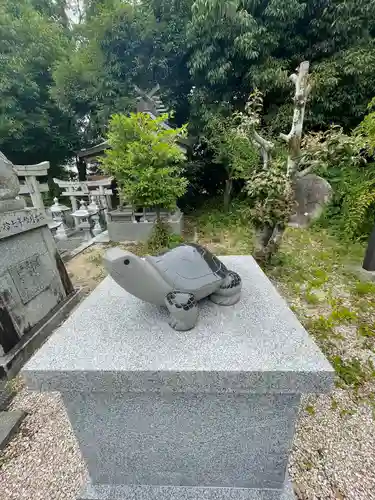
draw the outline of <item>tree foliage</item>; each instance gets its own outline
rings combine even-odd
[[[252,169],[259,164],[259,154],[252,142],[250,137],[241,133],[239,129],[240,123],[235,115],[224,119],[220,115],[212,117],[206,128],[206,134],[205,138],[209,146],[214,152],[213,162],[222,163],[227,171],[228,179],[246,179],[250,174]]]
[[[0,85],[0,148],[14,163],[34,163],[48,159],[55,166],[60,164],[73,153],[77,146],[77,132],[69,115],[60,109],[50,95],[50,89],[53,83],[52,70],[55,63],[69,49],[69,39],[62,25],[34,8],[30,0],[20,0],[16,2],[7,0],[0,3],[0,37],[2,41],[0,56],[1,60]]]
[[[111,0],[106,2],[91,2],[86,21],[77,31],[78,42],[74,51],[66,56],[66,60],[58,64],[55,74],[55,84],[54,95],[61,106],[76,117],[85,133],[83,138],[87,143],[94,141],[104,132],[110,115],[114,113],[123,113],[134,111],[137,97],[135,85],[144,90],[152,89],[156,83],[160,84],[170,98],[171,105],[175,108],[185,108],[179,120],[180,124],[188,118],[187,105],[190,86],[188,69],[183,61],[187,53],[181,49],[185,45],[184,17],[187,13],[189,1],[172,0],[171,2],[148,0],[141,4],[116,0]]]
[[[272,161],[267,169],[260,169],[254,172],[251,177],[246,183],[245,187],[245,191],[248,197],[249,210],[248,213],[255,227],[260,228],[267,227],[272,228],[276,225],[285,226],[289,219],[294,207],[294,201],[292,185],[291,181],[286,172],[286,164],[285,159],[280,158]]]
[[[356,239],[366,239],[373,225],[375,210],[375,166],[367,161],[368,157],[367,151],[371,151],[371,138],[366,136],[364,132],[371,120],[366,117],[355,133],[349,135],[344,133],[341,127],[333,126],[323,132],[310,133],[304,138],[303,149],[302,168],[312,170],[326,178],[333,185],[333,199],[326,211],[322,224],[326,225],[339,233],[341,238]]]
[[[308,2],[297,0],[232,0],[224,3],[219,0],[196,0],[193,6],[192,20],[189,25],[189,38],[191,50],[190,67],[199,88],[193,99],[199,108],[207,102],[228,102],[235,106],[244,101],[249,89],[257,87],[265,94],[265,123],[279,131],[285,127],[290,107],[286,98],[290,90],[286,77],[303,60],[310,60],[312,64],[311,71],[314,76],[314,92],[307,121],[309,127],[325,127],[333,121],[346,127],[355,126],[364,115],[366,104],[374,93],[375,56],[374,49],[375,3],[364,0],[348,0],[342,3],[329,0],[315,0]]]
[[[120,185],[123,200],[136,206],[172,208],[176,206],[176,200],[185,193],[187,182],[182,175],[181,163],[186,159],[184,153],[176,143],[178,136],[184,135],[186,127],[178,129],[165,128],[164,121],[168,118],[165,114],[153,120],[148,114],[138,113],[131,113],[130,116],[119,114],[113,115],[109,123],[108,142],[111,148],[107,150],[102,162],[103,169],[114,176]]]
[[[84,21],[75,32],[76,46],[56,68],[54,97],[76,120],[87,144],[104,134],[109,116],[113,113],[134,111],[136,102],[134,84],[146,90],[159,83],[165,101],[175,112],[174,121],[179,124],[189,121],[190,132],[198,137],[211,116],[219,113],[225,116],[237,109],[242,110],[250,91],[258,87],[264,95],[263,123],[274,132],[280,132],[288,126],[292,108],[290,96],[292,89],[287,77],[302,60],[310,60],[313,79],[313,89],[305,122],[305,129],[326,128],[333,122],[348,129],[358,124],[365,114],[367,103],[375,93],[375,53],[374,48],[375,4],[364,0],[339,2],[332,0],[229,0],[144,0],[140,2],[117,0],[87,0]]]
[[[109,118],[114,113],[127,113],[135,110],[137,96],[135,85],[147,91],[159,82],[163,99],[174,112],[173,119],[176,124],[189,123],[189,132],[197,138],[192,169],[210,184],[209,191],[222,191],[226,180],[253,163],[252,145],[232,133],[234,129],[227,117],[244,112],[248,94],[258,87],[264,96],[264,110],[258,125],[274,136],[288,128],[293,107],[292,88],[288,76],[302,60],[310,60],[313,85],[304,126],[305,130],[327,130],[333,122],[342,127],[347,135],[365,116],[368,102],[375,94],[375,3],[364,0],[310,0],[167,0],[21,0],[12,3],[5,0],[0,5],[0,28],[2,36],[0,90],[1,102],[0,147],[15,162],[32,162],[48,159],[59,165],[76,150],[94,143],[105,136]],[[370,114],[361,125],[362,130],[373,126]],[[211,148],[202,142],[202,136],[211,141]],[[235,155],[232,146],[238,147],[243,152]],[[225,162],[221,147],[228,147]]]
[[[375,98],[373,98],[368,106],[369,113],[365,116],[363,120],[356,129],[355,132],[356,136],[365,141],[367,149],[372,156],[374,156],[375,150],[375,110],[374,112],[375,104]]]

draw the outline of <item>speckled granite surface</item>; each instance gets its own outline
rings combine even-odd
[[[293,498],[290,487],[285,485],[286,467],[301,393],[329,391],[333,381],[333,370],[318,348],[250,256],[222,257],[227,266],[240,274],[243,280],[243,291],[240,302],[234,306],[220,307],[207,300],[200,303],[200,316],[197,326],[189,332],[175,332],[166,322],[167,312],[133,298],[109,278],[105,279],[79,307],[25,367],[23,371],[29,389],[60,391],[94,486],[81,497],[85,500],[223,500],[289,500]]]
[[[221,307],[207,300],[200,302],[200,314],[197,326],[189,332],[176,332],[167,325],[167,311],[142,302],[121,289],[110,277],[106,278],[76,310],[26,366],[23,373],[31,389],[87,392],[96,391],[127,392],[151,391],[200,392],[299,392],[323,392],[330,389],[333,379],[333,370],[312,340],[252,258],[248,256],[228,256],[221,258],[227,266],[240,274],[243,280],[243,292],[239,303],[229,307]]]

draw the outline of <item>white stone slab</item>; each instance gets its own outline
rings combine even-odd
[[[152,391],[160,392],[261,393],[296,393],[329,391],[333,382],[333,370],[314,342],[252,258],[248,256],[227,256],[221,258],[227,267],[239,273],[243,280],[243,290],[240,302],[232,307],[221,307],[207,300],[200,303],[200,315],[196,328],[187,332],[176,332],[167,325],[167,311],[142,302],[121,289],[109,276],[100,284],[25,367],[24,372],[29,388],[75,392],[107,391],[113,393]]]

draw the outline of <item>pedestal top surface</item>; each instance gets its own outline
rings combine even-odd
[[[29,387],[44,390],[76,390],[80,391],[101,390],[126,391],[161,390],[212,392],[322,392],[330,389],[333,379],[333,370],[317,346],[251,256],[227,256],[221,258],[227,267],[239,273],[243,281],[241,300],[235,306],[223,307],[206,300],[199,302],[199,318],[195,329],[185,332],[176,332],[167,323],[168,311],[143,302],[127,293],[108,277],[93,291],[27,364],[23,371]]]

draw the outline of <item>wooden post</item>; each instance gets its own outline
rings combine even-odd
[[[374,227],[369,239],[368,245],[363,263],[363,269],[364,269],[368,271],[375,271],[375,227]]]

